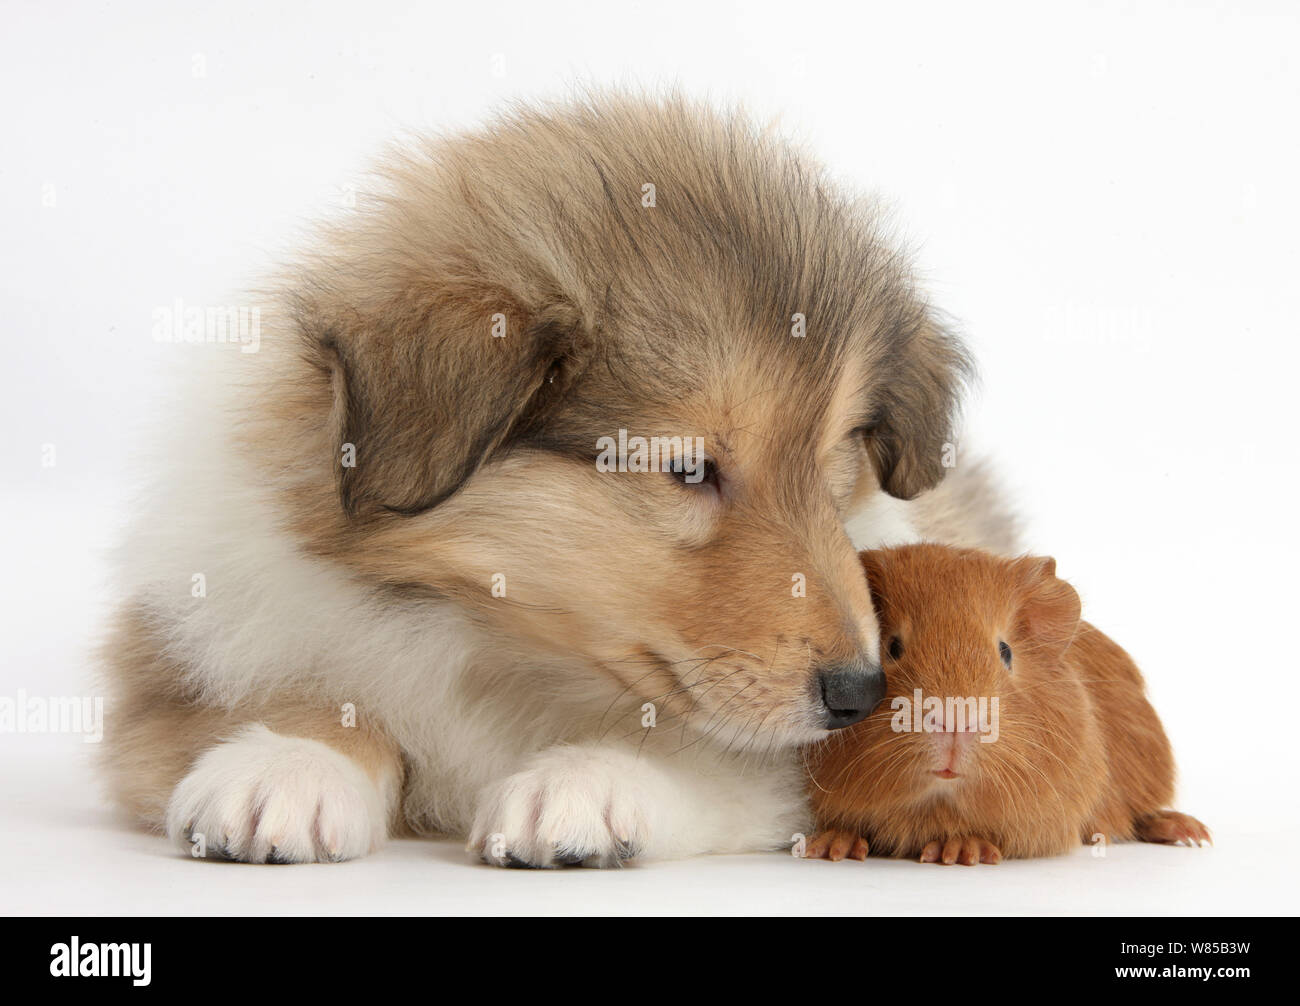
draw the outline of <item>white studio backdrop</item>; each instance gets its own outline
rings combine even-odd
[[[0,577],[0,692],[83,693],[91,645],[113,600],[102,563],[138,478],[133,459],[170,417],[162,403],[169,371],[203,348],[153,341],[153,310],[174,303],[227,304],[278,259],[310,221],[336,210],[370,157],[404,130],[469,127],[509,101],[559,98],[586,83],[664,88],[744,106],[807,146],[845,184],[882,195],[932,297],[973,345],[982,375],[958,461],[990,455],[1026,520],[1028,546],[1053,556],[1084,597],[1085,614],[1138,658],[1181,761],[1181,805],[1241,846],[1271,841],[1298,823],[1294,718],[1300,699],[1293,639],[1296,570],[1294,409],[1299,308],[1300,14],[1293,3],[779,3],[181,4],[5,3],[0,4],[0,307],[5,349],[0,410],[6,557]],[[5,779],[43,771],[37,752],[67,752],[75,741],[0,736]],[[46,445],[56,445],[57,465],[42,465]]]

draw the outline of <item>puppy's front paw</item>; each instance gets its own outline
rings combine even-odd
[[[165,817],[168,836],[193,854],[259,863],[321,862],[360,857],[382,842],[386,828],[383,797],[375,783],[352,759],[319,741],[280,735],[256,723],[205,752],[173,791]]]
[[[920,856],[920,862],[947,865],[957,864],[971,866],[981,863],[996,864],[1001,862],[1002,856],[1000,849],[989,841],[973,836],[951,837],[943,841],[932,841],[925,846]]]
[[[644,849],[647,836],[643,796],[637,786],[635,760],[619,752],[594,748],[562,747],[543,752],[528,769],[506,779],[489,790],[478,811],[467,848],[492,865],[543,868],[573,865],[608,867],[622,864]]]

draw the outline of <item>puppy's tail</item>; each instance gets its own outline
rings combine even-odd
[[[1023,551],[1021,520],[1009,503],[1004,486],[994,475],[992,465],[984,459],[970,461],[964,460],[949,470],[943,480],[933,489],[923,494],[912,503],[911,520],[923,539],[955,546],[986,549],[1004,555],[1018,555]]]

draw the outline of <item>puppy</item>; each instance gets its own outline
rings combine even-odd
[[[806,806],[796,748],[862,718],[884,694],[876,620],[854,549],[929,534],[1010,549],[1013,528],[979,470],[959,467],[948,492],[903,506],[940,481],[968,358],[919,297],[898,254],[879,239],[871,207],[835,191],[817,167],[743,120],[672,99],[603,98],[551,109],[518,111],[479,132],[421,141],[389,155],[352,213],[326,227],[256,300],[262,321],[257,353],[211,346],[122,554],[120,615],[105,654],[112,695],[106,744],[112,788],[125,806],[193,852],[255,862],[338,860],[363,855],[395,832],[459,834],[487,863],[538,867],[780,847],[803,822]]]

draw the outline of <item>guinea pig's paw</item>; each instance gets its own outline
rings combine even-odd
[[[1198,820],[1188,815],[1172,811],[1161,811],[1138,819],[1135,823],[1135,832],[1138,838],[1144,842],[1167,844],[1184,844],[1197,847],[1206,842],[1213,844],[1212,836],[1208,828]]]
[[[381,843],[386,831],[384,799],[375,783],[355,761],[320,741],[277,734],[257,723],[206,751],[173,790],[164,820],[170,838],[197,858],[221,858],[256,863],[330,862],[360,857]]]
[[[477,811],[467,849],[490,864],[504,867],[549,868],[578,865],[596,867],[620,866],[643,851],[647,836],[644,798],[616,753],[586,748],[555,748],[540,755],[530,767],[489,788]]]
[[[833,861],[840,861],[846,858],[862,861],[867,858],[870,848],[866,839],[854,832],[834,829],[821,831],[806,843],[803,859],[827,859]]]
[[[942,841],[931,841],[923,849],[920,856],[920,863],[934,863],[942,865],[958,865],[973,866],[980,863],[993,865],[1002,861],[1002,853],[992,842],[976,837],[951,837]]]

